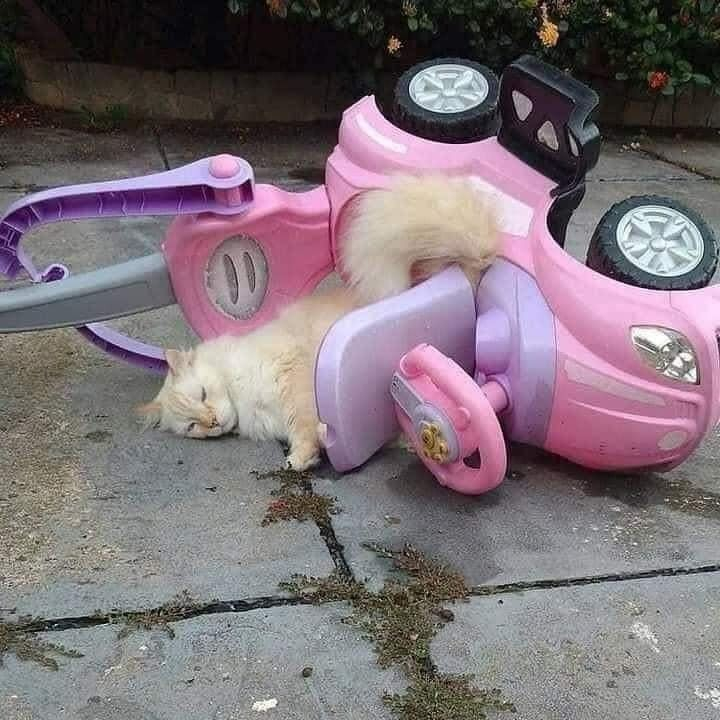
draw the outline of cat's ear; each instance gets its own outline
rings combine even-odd
[[[159,427],[162,415],[162,406],[157,400],[137,407],[136,408],[136,413],[146,429]]]
[[[192,356],[190,352],[173,349],[169,349],[165,351],[165,357],[169,370],[172,375],[177,375],[184,369],[189,366]]]

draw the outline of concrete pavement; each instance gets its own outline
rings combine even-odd
[[[686,464],[666,476],[620,477],[592,473],[525,448],[512,448],[509,477],[498,490],[479,498],[462,497],[441,489],[413,457],[392,450],[381,454],[360,470],[342,477],[323,465],[308,482],[287,492],[335,497],[339,513],[301,522],[261,523],[283,478],[261,475],[282,466],[283,452],[276,444],[260,445],[230,438],[204,444],[138,430],[131,409],[156,391],[158,379],[105,357],[69,330],[0,337],[0,716],[7,719],[149,720],[277,718],[390,718],[382,693],[400,693],[412,680],[400,663],[380,669],[362,628],[342,622],[350,610],[343,601],[308,606],[277,586],[294,574],[355,579],[374,593],[399,577],[388,561],[363,547],[370,540],[397,549],[407,542],[461,571],[470,587],[468,601],[455,604],[432,631],[430,663],[435,673],[474,674],[477,688],[499,688],[524,720],[625,718],[720,718],[720,550],[720,438],[715,434]],[[60,128],[5,128],[0,139],[0,206],[35,188],[159,171],[222,150],[246,156],[260,179],[295,189],[307,187],[335,142],[334,129],[316,127],[197,132],[166,130],[96,135]],[[637,149],[621,138],[607,143],[570,230],[568,249],[581,258],[596,222],[610,204],[630,194],[665,193],[696,207],[720,233],[720,143],[693,141],[643,140]],[[166,221],[147,219],[113,223],[92,221],[41,228],[27,243],[38,260],[62,260],[76,271],[146,254],[158,246]],[[180,345],[191,340],[177,309],[168,309],[114,323],[152,342]],[[190,599],[166,624],[149,622],[118,638],[127,617],[163,616],[160,609],[184,592]],[[59,643],[83,657],[40,649],[57,663],[57,671],[24,657],[37,642]],[[22,634],[12,624],[28,614],[21,627],[42,632]]]

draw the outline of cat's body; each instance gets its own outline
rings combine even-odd
[[[320,442],[314,392],[314,371],[315,359],[322,339],[333,323],[357,306],[354,293],[346,288],[339,289],[303,298],[282,312],[276,320],[244,336],[224,336],[202,343],[190,352],[168,351],[167,358],[170,369],[162,389],[154,401],[140,409],[150,424],[178,434],[196,438],[212,437],[231,432],[259,441],[272,439],[287,440],[290,444],[288,462],[294,469],[303,470],[319,461]]]
[[[473,282],[492,261],[498,248],[498,233],[489,201],[465,178],[399,178],[390,190],[367,192],[357,205],[355,217],[340,244],[343,267],[349,278],[349,286],[301,299],[280,314],[276,320],[242,337],[225,336],[202,343],[190,352],[167,351],[169,371],[162,389],[154,401],[140,409],[148,424],[188,437],[203,438],[234,432],[256,440],[278,439],[290,441],[289,465],[298,471],[318,462],[322,431],[317,414],[314,389],[314,366],[319,347],[326,332],[341,317],[356,308],[408,289],[414,282],[457,262]]]

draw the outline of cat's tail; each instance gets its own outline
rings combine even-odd
[[[341,264],[350,284],[356,291],[361,302],[370,303],[406,290],[413,284],[454,263],[461,267],[472,282],[476,282],[482,271],[492,263],[499,248],[499,231],[491,200],[467,177],[433,176],[398,176],[389,188],[365,192],[359,197],[350,222],[339,243]]]

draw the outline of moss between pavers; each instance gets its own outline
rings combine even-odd
[[[380,667],[399,666],[410,681],[406,694],[386,695],[384,700],[393,713],[401,720],[485,720],[489,711],[515,711],[513,704],[503,700],[499,689],[481,690],[472,686],[472,676],[460,676],[438,673],[430,657],[430,642],[441,627],[453,619],[453,613],[442,604],[468,599],[470,589],[460,574],[426,557],[412,546],[406,545],[398,552],[375,545],[366,545],[367,549],[390,560],[403,577],[389,579],[378,592],[372,592],[362,583],[333,574],[325,579],[298,575],[281,585],[282,589],[305,600],[319,604],[335,601],[346,601],[352,606],[352,613],[344,622],[360,628],[373,644]]]
[[[270,504],[261,525],[266,526],[281,521],[297,520],[301,522],[312,520],[319,524],[329,521],[329,516],[338,512],[335,499],[327,496],[315,493],[312,488],[311,481],[312,475],[308,472],[299,472],[289,469],[281,469],[262,473],[253,470],[251,474],[258,480],[272,479],[280,481],[280,486],[270,493],[275,498]]]
[[[176,635],[170,624],[186,618],[194,614],[198,608],[202,608],[204,604],[196,602],[185,590],[169,601],[157,608],[119,615],[110,619],[111,624],[122,624],[123,626],[118,633],[118,639],[122,639],[137,631],[158,629],[166,633],[172,640]]]
[[[4,656],[11,654],[21,661],[28,661],[37,663],[53,671],[57,671],[59,667],[57,661],[53,655],[71,658],[83,657],[81,652],[66,648],[61,644],[45,642],[37,638],[34,634],[22,629],[22,624],[0,623],[0,668],[4,663]]]
[[[307,602],[318,604],[343,601],[351,604],[352,612],[343,622],[359,628],[375,648],[380,667],[399,666],[407,676],[409,685],[405,694],[385,695],[383,701],[400,720],[485,720],[491,711],[516,711],[512,703],[505,701],[499,689],[483,690],[472,687],[472,677],[438,673],[430,656],[430,643],[441,627],[454,619],[454,614],[443,603],[467,600],[471,591],[461,574],[430,559],[407,543],[399,552],[374,544],[366,544],[365,548],[389,560],[402,577],[389,579],[378,592],[371,592],[365,585],[337,571],[325,578],[294,575],[291,580],[280,585],[281,589]],[[338,512],[335,499],[313,493],[311,472],[298,473],[287,469],[253,474],[258,479],[274,479],[280,481],[262,525],[294,519],[301,521],[312,519],[320,526],[330,522],[330,515]]]
[[[397,717],[403,720],[480,720],[487,718],[487,711],[515,711],[514,705],[502,699],[500,690],[478,690],[472,686],[472,676],[424,675],[415,678],[404,695],[385,695],[384,701]]]

